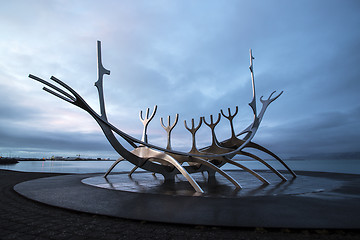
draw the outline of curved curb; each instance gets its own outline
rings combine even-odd
[[[221,226],[242,227],[302,228],[323,228],[360,229],[360,207],[359,203],[360,197],[360,175],[310,172],[297,172],[299,176],[305,177],[309,176],[318,178],[331,184],[334,180],[342,183],[335,189],[331,189],[320,192],[290,195],[245,196],[241,197],[201,197],[158,194],[154,194],[104,189],[83,184],[80,180],[97,175],[96,174],[76,175],[67,175],[37,179],[21,183],[14,186],[14,190],[20,194],[30,199],[54,206],[84,212],[131,219],[172,223]]]

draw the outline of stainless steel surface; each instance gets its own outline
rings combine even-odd
[[[110,71],[104,68],[102,64],[101,53],[101,42],[99,41],[97,41],[97,45],[98,65],[98,79],[96,83],[95,81],[95,86],[96,86],[98,90],[100,106],[101,116],[102,118],[107,119],[105,108],[105,105],[103,93],[103,78],[104,74],[110,75]]]
[[[176,114],[174,123],[172,124],[174,125],[170,125],[170,116],[168,116],[167,121],[168,119],[168,123],[167,126],[164,126],[163,119],[161,116],[160,120],[161,126],[164,128],[167,133],[167,145],[166,149],[171,150],[171,132],[176,125],[178,121],[179,114]]]
[[[200,153],[196,146],[196,139],[195,137],[196,133],[200,127],[201,127],[203,118],[201,117],[197,126],[196,128],[194,125],[194,120],[192,117],[191,124],[192,122],[191,128],[188,127],[186,121],[187,120],[184,120],[184,124],[186,129],[192,134],[192,147],[189,153],[194,154],[198,154]]]
[[[150,122],[154,117],[157,109],[157,105],[149,117],[150,108],[147,108],[144,118],[141,110],[139,114],[143,125],[143,132],[141,140],[135,138],[118,129],[109,122],[106,115],[103,88],[103,75],[111,72],[103,67],[101,57],[101,42],[97,41],[98,57],[98,79],[95,85],[98,90],[100,106],[100,115],[93,110],[79,94],[70,87],[58,79],[52,76],[51,79],[70,92],[70,94],[42,79],[30,74],[29,77],[44,84],[49,87],[44,90],[86,111],[94,118],[101,128],[113,148],[118,152],[121,157],[115,162],[105,174],[106,178],[116,165],[125,159],[135,165],[129,176],[138,168],[163,175],[166,181],[174,181],[176,174],[182,174],[196,192],[203,193],[202,189],[190,174],[198,172],[208,172],[209,176],[213,176],[217,173],[221,174],[237,188],[241,188],[240,184],[229,175],[219,168],[228,163],[240,167],[259,179],[263,184],[270,184],[267,180],[254,171],[231,159],[237,155],[247,156],[261,162],[285,182],[286,178],[262,159],[256,155],[243,151],[246,148],[253,148],[268,154],[273,157],[286,167],[294,178],[296,175],[280,158],[269,150],[257,144],[252,142],[262,120],[267,107],[280,96],[282,92],[275,97],[271,98],[275,91],[264,101],[262,96],[260,100],[262,107],[258,115],[257,112],[253,60],[252,50],[250,48],[250,69],[251,75],[253,96],[252,100],[249,104],[254,114],[254,120],[250,125],[238,134],[235,134],[233,123],[233,118],[238,114],[238,106],[233,115],[228,107],[228,116],[221,109],[215,122],[212,115],[210,115],[210,122],[206,121],[205,117],[200,118],[199,125],[195,127],[193,118],[191,128],[190,129],[184,120],[185,127],[192,135],[192,149],[188,152],[183,152],[171,149],[171,132],[178,122],[179,114],[176,115],[174,123],[170,126],[170,116],[168,116],[168,123],[166,127],[160,117],[160,123],[167,133],[167,148],[159,147],[148,142],[147,129]],[[196,143],[195,134],[201,126],[203,121],[210,128],[212,136],[212,141],[211,145],[197,150]],[[219,142],[216,136],[215,128],[221,120],[221,115],[229,120],[231,135],[229,139]],[[122,146],[113,133],[117,134],[122,138],[128,142],[133,148],[133,150],[129,150]],[[242,135],[245,135],[241,140],[237,137]],[[181,166],[187,161],[188,166]]]
[[[156,106],[155,104],[154,109],[150,117],[149,116],[149,108],[147,108],[145,116],[145,118],[142,117],[142,111],[139,112],[139,117],[142,122],[144,127],[143,128],[143,132],[141,141],[142,141],[146,143],[148,142],[147,133],[147,128],[151,120],[152,120],[156,113],[157,109],[157,104]]]
[[[228,119],[230,124],[231,136],[230,141],[231,141],[236,138],[235,132],[233,124],[233,120],[236,115],[237,115],[238,111],[238,106],[236,106],[236,109],[234,114],[231,114],[230,108],[228,108],[228,115],[225,115],[222,109],[220,110],[222,115],[223,116],[227,119]]]

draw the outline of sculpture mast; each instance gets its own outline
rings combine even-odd
[[[256,102],[255,83],[254,79],[253,64],[253,59],[255,59],[252,54],[252,49],[248,50],[250,51],[250,64],[249,68],[251,73],[252,85],[253,94],[253,98],[251,102],[249,104],[253,111],[256,119],[257,115]]]
[[[98,79],[95,83],[96,88],[97,87],[99,95],[99,99],[100,107],[101,117],[103,120],[107,120],[107,116],[106,115],[104,99],[103,88],[103,75],[105,74],[110,75],[110,71],[104,68],[102,64],[101,53],[101,41],[97,41],[97,49],[98,63],[97,61],[98,67]]]

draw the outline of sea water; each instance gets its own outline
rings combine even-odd
[[[105,173],[115,161],[53,161],[47,160],[45,161],[21,161],[17,164],[5,165],[0,165],[0,169],[4,169],[27,172],[41,172],[64,173]],[[286,164],[294,171],[301,170],[309,171],[332,172],[358,174],[360,174],[360,159],[350,159],[324,160],[311,159],[307,160],[285,160]],[[238,162],[249,168],[262,170],[267,168],[259,162],[251,160],[243,160]],[[128,172],[135,166],[126,161],[122,161],[114,168],[113,172]],[[265,160],[277,170],[286,170],[277,160]],[[238,167],[228,164],[227,164],[222,167],[223,170],[231,170],[238,169]]]

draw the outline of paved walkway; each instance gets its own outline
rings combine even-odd
[[[13,190],[13,186],[21,182],[42,177],[56,176],[60,174],[38,173],[26,173],[0,170],[0,239],[70,239],[156,239],[325,239],[329,240],[334,239],[360,239],[360,232],[354,231],[332,230],[300,230],[278,229],[261,229],[225,228],[168,224],[137,221],[88,214],[71,211],[53,207],[31,201],[20,196]]]

